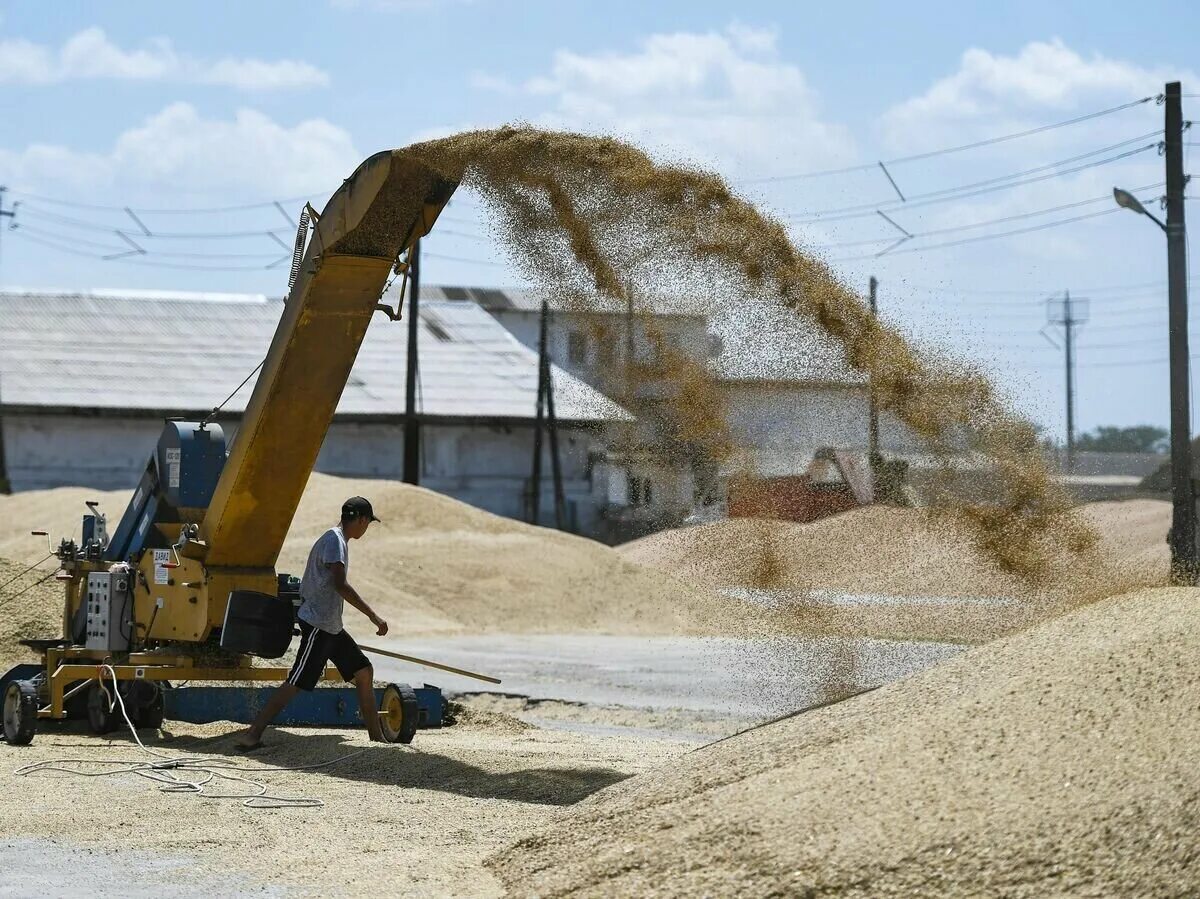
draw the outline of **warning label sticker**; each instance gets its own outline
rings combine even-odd
[[[168,487],[177,489],[180,485],[180,472],[181,452],[180,448],[168,448],[165,452],[165,459],[168,471]]]
[[[154,583],[160,585],[164,585],[168,583],[169,577],[169,570],[164,566],[171,561],[171,555],[170,550],[166,549],[153,549],[155,566],[154,577]]]

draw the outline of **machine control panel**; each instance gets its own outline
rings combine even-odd
[[[88,574],[86,588],[86,648],[90,650],[123,651],[129,648],[132,625],[132,580],[129,570],[118,569],[107,572],[93,572]]]

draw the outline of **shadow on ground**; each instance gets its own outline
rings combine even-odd
[[[250,753],[239,752],[233,744],[240,728],[218,738],[176,736],[165,740],[147,730],[138,732],[145,744],[159,752],[230,757],[244,760],[247,766],[284,769],[316,765],[354,752],[354,756],[311,773],[381,786],[431,790],[482,799],[500,799],[537,804],[567,806],[578,802],[597,791],[627,778],[628,774],[605,767],[566,768],[533,767],[516,770],[488,770],[422,747],[420,733],[412,746],[352,742],[338,732],[298,734],[276,729],[269,729],[263,747]],[[81,742],[94,740],[97,748],[126,747],[134,753],[141,753],[126,732],[96,738],[81,723],[71,722],[39,736],[79,736]],[[497,752],[497,767],[503,766],[506,756]]]

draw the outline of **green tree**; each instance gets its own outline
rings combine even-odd
[[[1169,432],[1163,428],[1147,425],[1131,427],[1099,426],[1092,431],[1081,435],[1076,442],[1077,449],[1085,451],[1102,452],[1129,452],[1133,453],[1166,452]]]

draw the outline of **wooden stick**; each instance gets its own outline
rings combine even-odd
[[[449,672],[475,679],[495,684],[501,684],[501,680],[490,676],[473,672],[424,659],[360,644],[360,648],[365,651]]]

